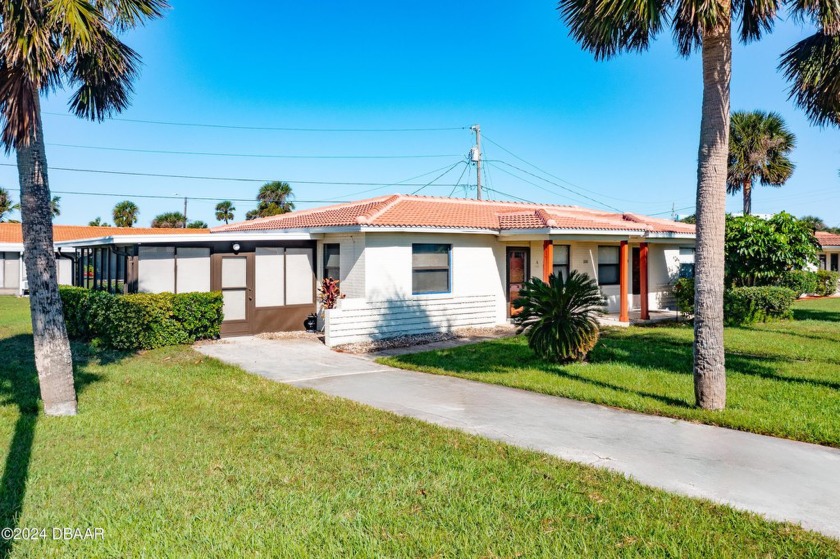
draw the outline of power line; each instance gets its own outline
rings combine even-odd
[[[578,192],[553,181],[547,179],[516,166],[501,160],[496,160],[496,162],[506,165],[512,168],[550,184],[574,194],[578,196],[603,206],[607,208],[623,214],[624,211],[611,205],[600,201],[588,195]]]
[[[448,197],[450,197],[451,198],[455,191],[460,185],[461,181],[469,168],[468,164],[464,166],[464,168],[461,174],[456,182],[455,186],[453,188]]]
[[[487,190],[503,195],[515,200],[532,204],[536,204],[536,202],[513,195],[496,189],[488,188]]]
[[[449,173],[449,172],[460,164],[466,164],[462,160],[454,164],[442,173],[410,194],[414,195],[418,193],[444,176]],[[452,186],[450,185],[439,185],[442,186]]]
[[[532,185],[539,189],[556,196],[570,200],[577,203],[579,201],[557,192],[547,188],[541,185],[510,172],[500,167],[495,167],[496,160],[485,160],[486,165],[494,164],[495,169],[525,183]]]
[[[129,198],[152,199],[166,199],[183,200],[184,196],[170,195],[155,195],[133,194],[101,192],[50,190],[52,194],[72,195],[95,196]],[[186,196],[191,201],[203,201],[218,202],[224,200],[235,202],[254,202],[259,201],[255,198],[201,197]],[[298,203],[343,203],[346,201],[338,200],[304,200],[294,199],[293,202]],[[21,189],[8,189],[19,193]]]
[[[108,120],[113,121],[140,124],[156,125],[180,127],[191,127],[225,129],[265,131],[280,131],[295,132],[364,133],[400,132],[421,132],[467,130],[467,126],[456,127],[422,128],[311,128],[229,125],[210,123],[176,122],[166,121],[120,118],[112,118]],[[61,117],[76,118],[72,115],[62,113],[45,111],[41,114]]]
[[[549,172],[522,158],[488,137],[484,133],[483,138],[501,149],[518,160],[543,173],[544,174],[578,189],[587,190],[585,188],[560,177]],[[600,196],[624,202],[634,202],[634,200],[630,200],[607,195],[603,194],[599,194]]]
[[[381,186],[342,196],[339,198],[347,198],[385,189],[386,188],[394,186],[408,185],[412,181],[441,171],[448,168],[450,166],[446,166],[400,181]]]
[[[458,157],[458,154],[430,154],[408,155],[334,155],[258,154],[230,153],[147,149],[81,145],[57,143],[47,143],[48,146],[93,150],[140,153],[155,154],[180,155],[245,158],[305,159],[396,159],[429,158],[445,158]]]
[[[91,169],[60,167],[50,167],[50,170],[57,171],[89,173],[128,176],[134,176],[164,178],[195,180],[218,181],[235,182],[251,182],[260,183],[269,182],[276,179],[232,177],[225,177],[182,175],[155,173],[148,173],[128,171],[122,171]],[[304,180],[282,179],[286,182],[301,184],[326,185],[355,186],[392,186],[396,183],[352,182],[330,181],[308,181]],[[426,186],[420,183],[403,183],[404,186]],[[13,167],[17,167],[17,165],[12,163],[0,163],[0,166]],[[440,186],[453,186],[451,184]]]

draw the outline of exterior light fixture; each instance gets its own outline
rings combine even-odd
[[[233,243],[232,245],[232,249],[234,253],[238,253],[241,248],[240,244],[238,243]]]

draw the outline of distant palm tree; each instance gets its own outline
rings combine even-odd
[[[139,209],[137,205],[131,201],[127,200],[118,203],[114,206],[112,213],[115,226],[120,227],[132,227],[138,221]]]
[[[222,201],[216,205],[215,210],[215,216],[218,221],[224,221],[225,224],[234,219],[234,212],[236,209],[231,201]]]
[[[200,220],[196,220],[188,222],[187,227],[187,228],[194,229],[207,229],[208,227],[207,223]]]
[[[14,202],[8,190],[0,186],[0,222],[6,221],[11,213],[20,209],[20,205]]]
[[[55,2],[42,0],[0,2],[0,139],[7,152],[15,150],[21,191],[21,210],[24,260],[28,283],[36,367],[46,415],[75,415],[77,407],[73,378],[73,363],[59,296],[54,249],[51,204],[44,135],[41,114],[41,96],[65,87],[73,88],[69,98],[70,111],[79,117],[99,121],[127,107],[140,56],[120,40],[126,31],[162,14],[167,7],[166,0],[72,0]]]
[[[791,176],[795,166],[788,156],[795,146],[795,135],[788,130],[782,117],[776,113],[759,111],[737,112],[732,114],[730,129],[729,162],[727,181],[727,190],[729,194],[743,193],[743,215],[751,214],[752,189],[757,179],[764,186],[782,186]]]
[[[815,216],[810,215],[806,215],[799,218],[801,222],[808,224],[811,229],[815,231],[825,231],[829,228],[822,218]]]
[[[89,226],[108,227],[112,226],[106,222],[102,221],[101,217],[96,217],[95,219],[89,222]]]
[[[725,359],[723,335],[724,247],[727,165],[729,150],[730,90],[732,62],[733,19],[739,19],[738,37],[742,43],[753,42],[771,30],[778,16],[782,2],[791,16],[817,25],[817,32],[792,47],[782,55],[780,67],[792,85],[790,95],[806,112],[811,120],[819,124],[840,124],[840,96],[837,85],[840,81],[840,40],[837,3],[786,1],[755,2],[744,0],[689,0],[652,2],[604,0],[559,0],[558,9],[569,26],[571,36],[599,59],[610,58],[621,52],[644,52],[662,31],[670,27],[680,55],[685,56],[700,50],[701,55],[703,86],[697,176],[697,219],[694,334],[694,383],[697,406],[707,409],[725,408],[726,392]]]
[[[153,219],[151,225],[152,228],[183,228],[187,218],[180,212],[174,211],[176,212],[167,212],[160,214]]]
[[[291,187],[288,183],[279,181],[273,181],[262,185],[257,196],[258,204],[256,209],[247,212],[246,219],[249,220],[261,217],[267,217],[287,213],[294,210],[294,203],[289,200],[293,196]]]
[[[57,217],[61,215],[60,204],[61,196],[53,196],[51,200],[49,205],[51,213],[53,217]]]

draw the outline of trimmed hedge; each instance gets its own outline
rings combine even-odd
[[[829,296],[835,294],[838,288],[838,280],[840,280],[840,273],[824,270],[819,270],[817,273],[817,286],[816,295]]]
[[[95,340],[105,346],[121,350],[148,349],[170,345],[191,343],[200,339],[218,337],[222,320],[222,296],[220,292],[174,294],[170,293],[117,295],[76,287],[61,287],[60,289],[68,335],[73,338]]]
[[[817,272],[801,270],[793,270],[787,272],[778,280],[777,285],[780,287],[785,287],[794,291],[797,297],[807,294],[817,294],[819,281]]]
[[[738,287],[726,290],[724,296],[724,313],[725,321],[731,325],[737,325],[788,319],[793,317],[792,305],[796,298],[796,294],[793,290],[783,287],[764,286],[766,287]]]

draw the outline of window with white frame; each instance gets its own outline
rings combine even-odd
[[[598,246],[598,283],[601,285],[616,285],[620,283],[620,251],[618,246]]]
[[[451,244],[412,244],[412,294],[447,293],[451,291],[450,273],[451,253]]]
[[[330,278],[336,280],[340,280],[340,244],[337,243],[323,244],[323,279]]]
[[[680,264],[679,273],[679,278],[693,278],[695,273],[695,251],[694,247],[680,247],[679,252],[679,260]]]

